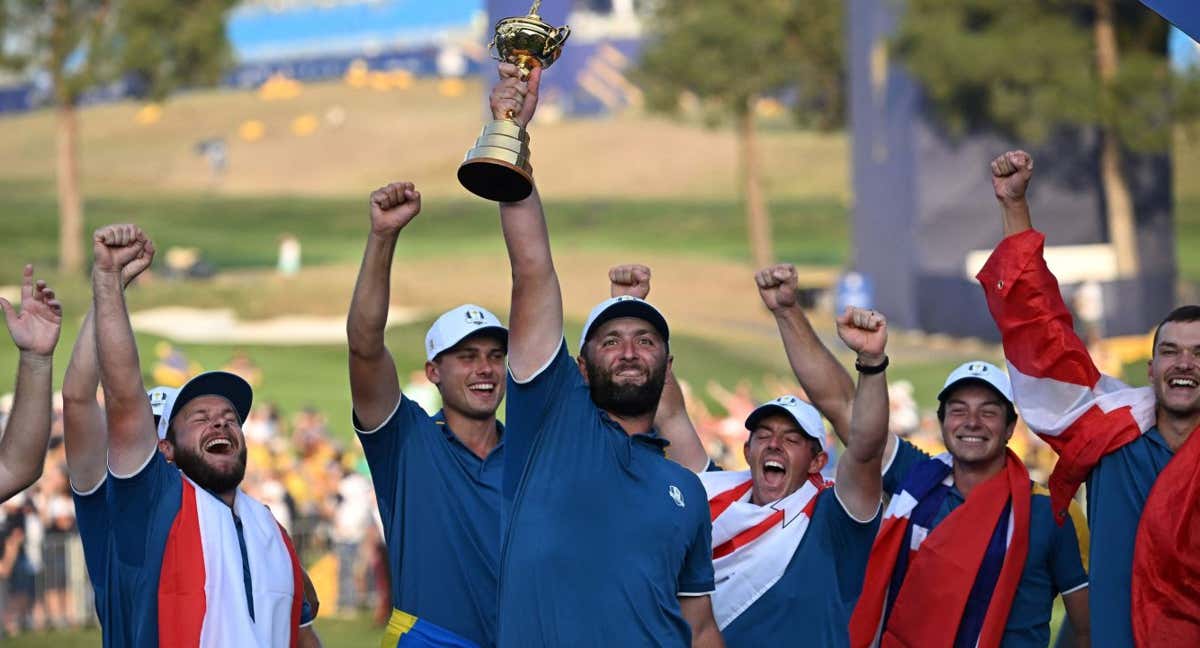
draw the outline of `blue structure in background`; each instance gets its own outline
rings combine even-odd
[[[898,61],[888,59],[888,44],[903,5],[890,0],[850,0],[847,6],[847,50],[849,55],[854,205],[853,268],[874,281],[876,305],[896,327],[993,339],[999,338],[980,287],[968,273],[966,259],[971,250],[991,250],[1003,236],[991,186],[988,162],[996,155],[1019,145],[995,132],[973,132],[957,140],[949,136],[934,117],[921,88]],[[1125,155],[1122,162],[1133,200],[1140,275],[1102,283],[1107,310],[1101,326],[1109,335],[1139,334],[1147,331],[1173,306],[1176,268],[1172,217],[1171,162],[1168,155]],[[1030,152],[1039,164],[1031,200],[1036,223],[1051,246],[1102,243],[1108,238],[1099,163],[1099,135],[1093,130],[1079,129],[1061,134]]]

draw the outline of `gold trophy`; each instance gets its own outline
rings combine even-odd
[[[456,174],[461,184],[474,194],[492,201],[511,202],[523,200],[531,194],[533,189],[532,168],[529,162],[529,138],[525,129],[514,121],[514,114],[510,109],[503,119],[493,120],[485,125],[473,148],[468,151]],[[568,25],[557,28],[543,21],[537,13],[542,0],[535,0],[528,15],[501,19],[496,23],[494,39],[488,46],[495,59],[517,65],[522,80],[527,79],[533,69],[538,67],[547,68],[557,60],[570,33]]]

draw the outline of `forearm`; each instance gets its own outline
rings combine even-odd
[[[1005,237],[1010,236],[1032,228],[1031,215],[1026,198],[1019,199],[1001,201],[1002,219]]]
[[[851,404],[855,396],[855,388],[851,376],[821,341],[798,305],[776,312],[775,316],[785,351],[794,374],[812,403],[833,425],[835,432],[843,444],[847,443],[850,419]]]
[[[723,638],[715,622],[712,622],[701,628],[693,635],[693,648],[724,648]]]
[[[18,367],[12,407],[5,432],[0,439],[0,457],[4,470],[2,477],[6,483],[0,483],[0,499],[5,499],[10,495],[23,489],[38,479],[42,473],[50,430],[51,405],[52,357],[22,351],[19,356]]]
[[[390,277],[397,236],[385,236],[372,232],[368,237],[362,262],[350,305],[347,321],[347,329],[350,351],[354,355],[373,356],[384,351],[384,335],[390,302]]]
[[[94,313],[96,334],[96,347],[100,379],[105,391],[106,407],[110,418],[135,405],[140,406],[146,399],[136,343],[123,293],[118,276],[111,273],[93,272]]]
[[[859,464],[880,463],[883,455],[888,435],[889,403],[887,388],[886,371],[875,374],[860,374],[857,388],[855,392],[850,427],[850,435],[844,456]],[[876,364],[882,360],[871,360]]]
[[[535,189],[528,199],[515,203],[500,203],[501,223],[512,271],[513,280],[510,322],[509,359],[514,376],[520,379],[527,378],[550,358],[561,342],[563,327],[562,297],[557,275],[553,264],[548,233],[539,195]]]
[[[98,403],[96,396],[99,380],[93,311],[89,308],[74,346],[63,383],[63,412],[64,446],[70,480],[75,489],[85,492],[95,486],[106,474],[107,436],[103,410]]]
[[[660,435],[669,442],[667,454],[670,459],[696,473],[702,472],[708,467],[709,457],[686,410],[686,405],[681,388],[671,370],[664,385],[654,423]]]

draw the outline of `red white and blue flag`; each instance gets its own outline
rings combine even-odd
[[[698,474],[707,494],[712,522],[712,544],[716,589],[712,597],[713,612],[719,628],[723,629],[756,601],[781,578],[805,534],[811,521],[818,495],[834,484],[815,474],[792,494],[776,502],[760,506],[750,501],[753,482],[749,471],[730,472],[715,471]]]
[[[952,458],[944,453],[914,468],[888,506],[868,562],[863,589],[850,621],[850,647],[947,648],[958,645],[998,648],[1028,553],[1031,487],[1025,465],[1009,449],[1004,470],[972,489],[966,500],[934,527],[931,518],[939,507],[935,499],[931,508],[928,503],[953,484]],[[981,573],[999,574],[974,605],[968,604]]]

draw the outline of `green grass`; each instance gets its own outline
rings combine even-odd
[[[279,236],[290,232],[301,239],[305,265],[358,262],[368,221],[365,197],[340,199],[268,197],[248,198],[191,195],[126,198],[97,198],[86,201],[85,249],[90,258],[90,232],[105,223],[136,222],[147,231],[162,251],[172,246],[199,247],[207,260],[222,270],[275,266]],[[702,201],[614,200],[610,201],[548,201],[546,212],[557,250],[583,246],[589,249],[668,252],[686,255],[742,260],[749,259],[742,206],[734,200]],[[0,283],[19,281],[21,261],[34,262],[50,270],[57,260],[57,210],[52,194],[43,187],[0,182],[5,199],[0,205],[0,258],[12,260],[0,268]],[[849,255],[848,209],[834,199],[795,199],[774,202],[772,212],[778,258],[801,264],[841,265]],[[430,200],[402,238],[400,253],[412,255],[455,255],[503,251],[495,207],[482,201],[440,202]]]
[[[383,630],[376,627],[365,617],[350,619],[320,619],[314,624],[325,648],[358,648],[378,645]],[[98,629],[44,632],[6,639],[2,645],[13,648],[93,648],[101,644],[101,635]]]

